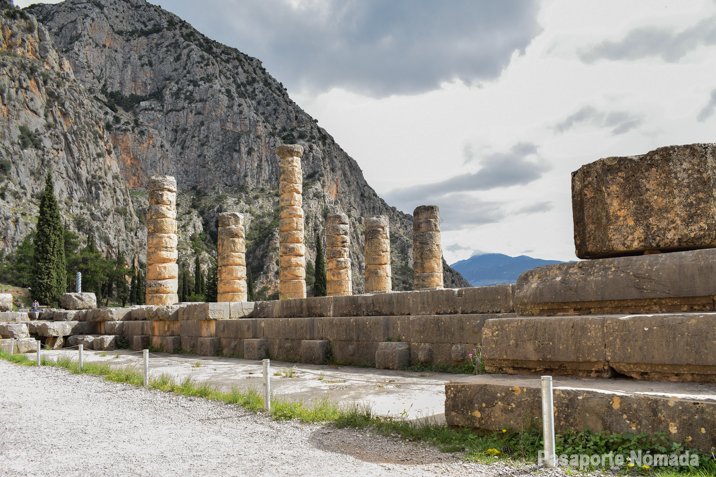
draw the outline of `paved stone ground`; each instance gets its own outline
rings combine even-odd
[[[331,475],[490,476],[524,475],[530,473],[527,469],[517,470],[500,463],[488,466],[460,461],[458,456],[389,437],[377,436],[371,432],[271,420],[262,415],[248,412],[237,406],[149,390],[129,385],[106,382],[95,376],[73,375],[63,369],[27,367],[0,361],[0,469],[1,475],[48,476],[97,475],[105,476],[224,475],[286,475],[327,476]],[[551,471],[548,475],[565,475],[560,471]]]

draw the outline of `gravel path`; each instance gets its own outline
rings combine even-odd
[[[457,456],[393,438],[378,436],[371,432],[289,422],[277,422],[235,406],[104,381],[98,377],[72,374],[62,369],[18,366],[0,359],[0,475],[89,476],[235,475],[239,476],[288,475],[314,476],[357,475],[368,476],[391,475],[429,476],[438,475],[500,476],[525,475],[530,471],[513,469],[500,462],[489,466],[460,461]],[[565,475],[557,470],[549,475]]]

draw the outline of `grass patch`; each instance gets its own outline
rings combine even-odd
[[[433,420],[408,421],[400,416],[394,418],[374,415],[368,405],[339,406],[326,399],[298,401],[281,396],[273,396],[271,402],[271,417],[276,420],[297,419],[306,423],[327,422],[341,428],[371,429],[379,434],[432,445],[444,452],[463,452],[466,460],[487,463],[503,460],[513,463],[535,463],[539,452],[543,447],[540,421],[525,416],[521,428],[477,433],[469,429],[452,429]],[[588,430],[570,431],[556,435],[557,454],[618,454],[629,455],[631,451],[655,454],[680,454],[686,451],[699,456],[698,467],[658,468],[623,467],[618,475],[656,475],[662,477],[682,476],[703,477],[716,475],[716,459],[711,455],[689,449],[687,445],[668,440],[665,434],[649,435],[592,433]],[[254,412],[263,410],[263,395],[257,388],[239,389],[235,387],[225,393],[206,383],[197,383],[189,377],[177,383],[168,373],[149,380],[149,388],[179,395],[209,399],[239,406]],[[129,367],[117,368],[106,364],[85,363],[81,372],[77,361],[60,356],[55,362],[42,357],[42,366],[65,368],[76,374],[90,374],[100,376],[109,381],[143,386],[143,371]],[[21,354],[13,355],[0,351],[0,358],[20,365],[35,366],[35,362]]]

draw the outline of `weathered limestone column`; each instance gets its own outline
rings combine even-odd
[[[442,252],[441,245],[439,206],[419,206],[414,211],[414,220],[413,227],[414,237],[413,242],[414,264],[414,289],[420,289],[443,288]]]
[[[349,229],[349,222],[347,214],[327,214],[326,237],[327,246],[326,249],[326,256],[327,296],[343,296],[352,294],[351,267],[351,261],[349,257],[349,246],[350,242]]]
[[[219,213],[218,222],[218,258],[217,262],[218,268],[218,302],[245,302],[247,298],[246,267],[245,254],[245,231],[243,225],[243,216],[235,212]]]
[[[371,293],[391,291],[392,287],[391,281],[392,277],[390,251],[390,243],[389,220],[387,216],[381,215],[365,218],[365,224],[366,228],[365,233],[365,293]]]
[[[280,194],[279,239],[279,295],[282,299],[306,297],[305,276],[304,216],[302,208],[302,180],[301,158],[303,151],[303,147],[299,145],[283,145],[276,148],[276,152],[280,159],[280,175],[279,190]]]
[[[170,176],[160,176],[149,179],[148,191],[149,207],[147,217],[147,252],[146,305],[170,305],[178,303],[178,282],[176,204],[176,197],[177,187],[175,178]]]

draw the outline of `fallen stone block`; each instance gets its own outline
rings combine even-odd
[[[329,355],[330,349],[330,342],[327,340],[303,340],[301,344],[301,362],[305,364],[325,364]]]
[[[99,351],[112,351],[116,349],[117,340],[117,336],[104,335],[95,337],[93,344],[93,349]]]
[[[37,319],[41,321],[54,321],[54,313],[60,310],[50,309],[44,309],[39,312],[39,315]]]
[[[716,281],[703,279],[716,275],[716,249],[706,249],[693,251],[611,258],[551,265],[530,270],[521,275],[516,284],[514,301],[519,315],[530,316],[554,315],[652,313],[695,311],[713,311],[716,292]]]
[[[72,334],[72,324],[78,322],[37,322],[33,326],[34,330],[33,333],[42,337],[49,337],[68,336]]]
[[[410,363],[410,347],[409,343],[401,342],[384,342],[379,345],[375,355],[375,361],[376,369],[390,369],[397,370],[406,368]]]
[[[28,324],[16,323],[0,323],[0,337],[7,339],[11,338],[14,339],[21,339],[30,337],[29,336]]]
[[[198,351],[199,355],[204,356],[215,356],[221,349],[221,342],[220,338],[215,338],[206,337],[202,338],[198,338]]]
[[[97,301],[94,293],[64,293],[61,299],[61,305],[64,310],[76,310],[93,309],[97,308]]]
[[[539,317],[496,319],[487,320],[483,329],[482,355],[487,373],[572,375],[595,377],[609,377],[614,374],[607,361],[605,346],[607,341],[604,330],[605,316],[576,316],[572,317]]]
[[[138,336],[134,336],[132,340],[132,349],[135,351],[140,351],[149,348],[150,342],[150,336],[144,335],[140,335]]]
[[[708,452],[716,445],[716,435],[709,430],[716,428],[716,393],[713,386],[678,383],[653,383],[632,380],[559,378],[553,380],[554,423],[556,433],[589,429],[593,432],[603,431],[609,434],[650,434],[663,433],[668,439],[680,443],[688,441],[690,446]],[[446,383],[445,417],[449,426],[497,431],[508,428],[521,429],[525,422],[525,416],[541,417],[541,378],[489,375],[470,376],[470,382]]]
[[[659,250],[663,251],[684,250],[716,246],[716,230],[713,219],[716,215],[716,179],[712,172],[716,167],[716,144],[693,144],[691,145],[662,147],[639,156],[605,158],[583,166],[572,174],[572,204],[576,253],[579,258],[589,259]]]
[[[693,382],[716,383],[716,313],[686,313],[682,314],[671,314],[610,316],[605,318],[606,358],[610,366],[620,373],[636,379],[683,382]]]
[[[268,339],[244,339],[244,358],[250,360],[260,360],[268,358]]]
[[[177,353],[182,349],[181,340],[181,336],[167,336],[163,338],[163,348],[164,352],[169,353]]]
[[[13,295],[11,294],[2,293],[1,295],[0,293],[0,312],[7,312],[12,311],[13,307]]]

